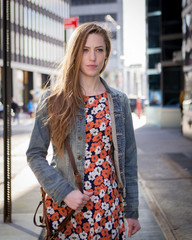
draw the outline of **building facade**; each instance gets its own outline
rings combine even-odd
[[[146,0],[147,44],[147,75],[149,90],[149,106],[146,111],[147,115],[147,119],[149,123],[153,123],[163,127],[170,127],[179,126],[181,123],[181,117],[179,97],[180,93],[183,89],[183,63],[181,51],[182,47],[182,21],[181,17],[182,5],[182,0],[175,0],[174,2],[163,0]]]
[[[183,0],[182,3],[182,21],[183,39],[182,50],[182,54],[184,61],[183,67],[184,77],[184,91],[183,100],[181,94],[181,101],[183,101],[183,113],[182,126],[183,134],[187,137],[192,138],[192,1],[190,0]]]
[[[123,69],[121,58],[121,55],[123,55],[123,17],[122,4],[122,0],[93,0],[95,1],[89,0],[71,0],[71,8],[70,10],[71,16],[79,16],[79,24],[82,24],[86,22],[96,22],[103,27],[104,27],[110,31],[111,35],[112,49],[110,58],[106,69],[103,77],[108,81],[110,81],[110,85],[114,87],[122,90],[123,86],[123,81],[122,77]]]
[[[64,57],[64,30],[63,19],[69,17],[69,0],[10,0],[11,8],[11,14],[10,18],[11,30],[11,53],[12,87],[12,95],[17,103],[26,110],[27,102],[31,99],[37,102],[42,88],[47,81],[48,76],[52,74],[56,64],[58,62]],[[1,70],[0,79],[0,99],[2,99],[2,75],[3,59],[2,61],[3,53],[3,30],[2,26],[3,16],[3,1],[1,1],[0,10],[1,29],[0,34],[0,72]]]

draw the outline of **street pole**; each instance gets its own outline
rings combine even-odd
[[[10,68],[11,60],[11,42],[10,35],[11,37],[10,30],[10,0],[4,0],[3,3],[3,94],[4,116],[3,115],[4,122],[4,222],[11,222],[11,213],[12,209],[11,198],[11,66]]]

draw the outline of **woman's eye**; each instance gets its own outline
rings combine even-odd
[[[84,47],[83,52],[87,52],[89,50],[85,48]]]
[[[103,49],[97,49],[98,52],[103,52]]]

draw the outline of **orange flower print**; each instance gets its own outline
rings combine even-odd
[[[92,154],[91,161],[95,163],[96,162],[97,162],[99,158],[98,155],[93,155]]]
[[[83,232],[82,231],[82,229],[80,225],[79,224],[76,228],[76,232],[79,233]]]
[[[107,192],[103,198],[104,202],[109,202],[109,198],[110,199],[108,194]]]
[[[92,143],[90,149],[91,152],[95,151],[98,145],[97,143]]]
[[[51,220],[54,221],[55,221],[59,219],[59,214],[60,213],[56,212],[52,215]]]
[[[94,126],[94,122],[88,122],[86,125],[86,132],[90,131]]]
[[[92,138],[93,143],[94,142],[98,142],[102,137],[102,132],[100,132]]]
[[[80,212],[75,215],[75,219],[78,225],[81,225],[82,223],[82,219],[84,219],[83,213],[81,212]]]
[[[90,200],[89,200],[86,205],[87,210],[92,210],[93,208],[93,202]]]
[[[99,128],[102,123],[102,120],[101,119],[97,119],[95,123],[95,128]]]
[[[100,154],[100,158],[103,159],[105,159],[107,155],[107,153],[105,149],[103,149]]]
[[[104,111],[100,111],[96,114],[96,118],[100,118],[100,119],[104,117],[105,113]]]
[[[91,139],[91,133],[87,133],[86,136],[86,143],[89,143]]]
[[[105,131],[105,135],[109,135],[107,136],[111,135],[111,126],[107,126],[109,127],[106,127]]]
[[[101,207],[101,198],[95,205],[95,209],[100,209]]]
[[[66,208],[58,208],[59,214],[62,216],[67,216],[67,212]]]
[[[103,177],[101,176],[97,176],[94,181],[94,184],[97,186],[102,184],[103,182]]]
[[[87,223],[84,223],[83,225],[83,229],[87,234],[90,230],[90,225],[87,221]]]

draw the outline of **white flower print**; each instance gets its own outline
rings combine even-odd
[[[88,219],[91,219],[93,214],[92,211],[87,211],[83,213],[83,216]]]
[[[96,167],[94,170],[95,175],[96,175],[100,176],[102,171],[102,168],[100,167]]]
[[[105,223],[105,228],[109,230],[113,229],[112,228],[112,224],[110,220],[109,222]]]
[[[53,215],[55,211],[54,210],[50,205],[48,208],[47,206],[47,213],[52,215],[52,213]]]
[[[91,163],[90,160],[86,160],[84,166],[86,168],[88,168],[90,163]]]
[[[106,98],[104,97],[100,98],[99,101],[100,103],[104,103],[106,100]]]
[[[115,201],[115,205],[118,206],[119,204],[119,198],[116,198]]]
[[[56,230],[58,229],[58,222],[57,221],[53,221],[52,224],[52,228]]]
[[[99,131],[104,131],[106,128],[106,124],[103,122],[102,122],[99,128],[101,130]]]
[[[65,218],[65,216],[64,216],[60,218],[59,219],[60,224]]]
[[[107,136],[103,136],[102,138],[102,142],[107,143],[109,143],[109,137]]]
[[[109,188],[110,184],[110,180],[108,179],[104,179],[104,185],[108,186]]]
[[[87,113],[89,109],[90,108],[85,108],[85,112]]]
[[[98,129],[92,128],[90,131],[90,133],[94,136],[96,136],[98,133],[99,132]]]
[[[80,240],[79,235],[75,233],[72,233],[69,237],[70,240]]]
[[[105,202],[104,201],[101,205],[101,207],[102,209],[107,210],[109,209],[109,204]]]
[[[92,226],[94,225],[94,219],[92,218],[88,218],[88,221],[91,227]],[[94,232],[94,229],[93,230]]]
[[[85,154],[86,158],[91,158],[92,154],[92,152],[90,151],[86,151],[86,152]]]
[[[115,238],[117,234],[117,233],[116,229],[112,229],[112,239],[116,239]]]
[[[89,144],[87,142],[85,145],[86,151],[89,147]]]
[[[93,239],[94,240],[99,240],[101,238],[100,235],[99,236],[98,234],[94,236]]]
[[[91,97],[88,99],[88,103],[91,105],[95,100],[95,98],[93,97]]]
[[[99,194],[100,198],[103,198],[105,194],[104,188],[103,190],[102,188]]]
[[[114,201],[112,204],[111,211],[113,212],[116,208]]]
[[[101,153],[101,147],[99,146],[98,145],[95,151],[96,156],[97,155]]]
[[[81,240],[82,239],[87,239],[87,233],[83,231],[83,232],[79,234]]]
[[[107,217],[111,215],[111,211],[109,210],[108,209],[105,213],[105,217]]]
[[[110,148],[110,143],[105,144],[105,147],[104,147],[107,152]]]
[[[99,165],[103,165],[102,164],[104,160],[102,159],[98,159],[98,161],[96,163],[97,167]]]
[[[93,236],[94,233],[94,228],[93,227],[90,228],[90,231],[89,230],[91,236]],[[92,219],[93,220],[93,219]],[[91,226],[92,226],[92,225]]]
[[[104,227],[98,226],[97,230],[96,228],[95,231],[96,233],[100,233],[103,228]]]
[[[112,191],[112,187],[110,185],[108,188],[108,193],[109,195]]]
[[[106,119],[110,120],[111,118],[110,119],[110,114],[108,113],[105,115]]]
[[[92,188],[92,186],[90,182],[89,181],[85,181],[84,187],[85,185],[85,190],[88,190]]]
[[[99,222],[101,219],[101,217],[100,213],[97,213],[96,217],[95,218],[96,222]]]
[[[59,232],[58,237],[59,239],[64,240],[65,238],[65,234],[64,234],[61,232]]]
[[[95,172],[90,172],[88,176],[89,181],[91,181],[95,180],[96,175]]]
[[[98,113],[98,109],[99,108],[95,107],[91,110],[91,114],[92,114],[94,115]]]
[[[92,203],[97,203],[99,201],[99,197],[94,195],[93,195],[89,198],[94,202]]]
[[[115,181],[114,180],[112,185],[114,189],[117,188],[117,182]]]
[[[93,120],[93,116],[91,115],[87,115],[87,122],[92,122]]]
[[[102,103],[98,105],[98,111],[103,111],[105,107],[105,104]]]

